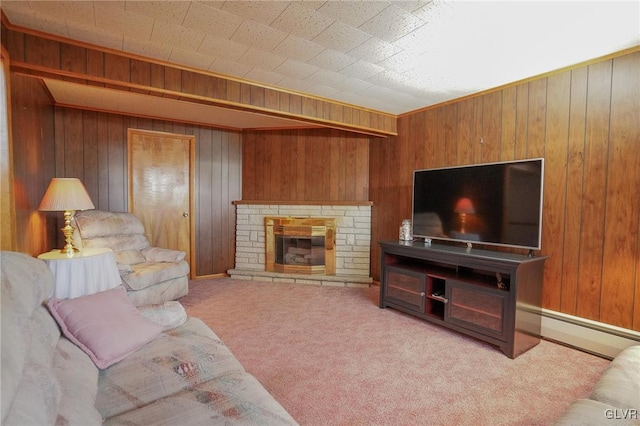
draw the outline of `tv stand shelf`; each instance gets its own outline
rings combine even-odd
[[[390,307],[468,335],[498,346],[508,357],[514,358],[538,344],[540,340],[540,316],[545,256],[533,257],[518,254],[436,244],[426,245],[421,242],[391,242],[379,242],[381,249],[380,308]]]

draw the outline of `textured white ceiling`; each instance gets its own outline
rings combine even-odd
[[[3,1],[0,6],[11,24],[81,41],[99,46],[336,100],[394,114],[403,113],[598,57],[640,44],[640,1],[528,1],[361,1]]]

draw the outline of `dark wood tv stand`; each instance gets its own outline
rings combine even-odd
[[[381,249],[380,308],[390,307],[496,345],[509,357],[513,359],[538,344],[540,340],[540,316],[545,256],[534,257],[518,254],[436,244],[426,245],[422,242],[391,242],[379,242]]]

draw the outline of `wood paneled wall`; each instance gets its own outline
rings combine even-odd
[[[640,329],[640,52],[635,52],[438,107],[415,112],[398,118],[398,136],[387,140],[372,140],[370,152],[370,192],[374,207],[372,262],[374,278],[379,279],[379,250],[375,241],[397,238],[397,229],[403,218],[411,217],[412,173],[414,169],[537,157],[545,157],[543,231],[542,254],[549,256],[545,271],[543,307],[553,310],[634,330]]]
[[[69,108],[53,107],[38,79],[12,74],[13,101],[14,165],[17,201],[17,213],[16,226],[18,230],[20,251],[35,255],[55,247],[60,247],[62,234],[59,230],[62,219],[60,214],[38,212],[37,208],[51,177],[77,177],[82,180],[97,209],[112,211],[127,211],[127,129],[132,128],[190,135],[196,136],[196,270],[199,276],[223,273],[234,266],[235,248],[235,209],[231,202],[241,198],[242,150],[241,133],[159,120],[145,119]]]
[[[64,245],[50,245],[58,240],[63,241],[62,234],[59,230],[63,225],[62,217],[58,223],[55,213],[38,212],[38,207],[51,179],[55,176],[54,117],[53,107],[40,82],[34,79],[21,77],[11,74],[11,102],[15,216],[15,229],[17,238],[14,250],[30,254],[35,256],[56,246],[60,247]]]
[[[244,132],[243,153],[243,173],[242,192],[244,200],[299,201],[369,201],[369,137],[331,129],[307,130]]]

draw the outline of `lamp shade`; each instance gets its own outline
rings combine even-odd
[[[39,206],[39,210],[44,211],[90,210],[95,208],[86,189],[79,179],[75,178],[53,178],[50,183],[48,188]]]
[[[475,214],[475,210],[472,202],[471,199],[467,198],[461,198],[457,201],[455,209],[455,213],[464,214]]]

